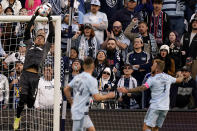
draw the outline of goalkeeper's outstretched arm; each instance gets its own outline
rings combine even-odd
[[[30,33],[31,29],[32,25],[33,25],[35,20],[38,15],[38,11],[36,11],[34,15],[32,17],[30,21],[29,21],[25,30],[25,35],[24,40],[28,40],[31,39],[31,31]]]
[[[49,33],[47,41],[50,43],[53,43],[53,39],[55,35],[54,30],[54,28],[52,20],[51,14],[48,15],[49,27]]]
[[[44,52],[46,52],[45,55],[48,55],[47,54],[50,49],[51,45],[52,45],[55,34],[54,33],[54,25],[53,24],[51,15],[49,13],[48,17],[49,27],[49,33],[45,46],[46,51]],[[45,57],[47,56],[43,56]]]

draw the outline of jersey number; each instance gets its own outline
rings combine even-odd
[[[77,91],[79,94],[81,96],[83,92],[84,88],[79,88]]]
[[[166,89],[166,84],[164,84],[164,88],[163,93],[165,93]]]
[[[79,94],[81,96],[83,92],[84,88],[81,87],[82,84],[81,81],[78,85],[77,94]]]

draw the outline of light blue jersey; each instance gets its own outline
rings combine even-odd
[[[98,87],[97,80],[88,73],[84,72],[74,77],[74,79],[70,82],[68,86],[74,89],[73,90],[74,95],[73,104],[71,108],[72,118],[72,120],[79,120],[83,118],[84,114],[84,113],[89,111],[89,108],[91,96],[92,95],[99,93],[98,91]]]
[[[161,110],[169,110],[169,97],[171,84],[176,82],[176,78],[173,77],[169,75],[164,73],[159,73],[161,74],[157,74],[154,76],[149,78],[145,84],[146,86],[150,88],[151,92],[150,108],[152,109]]]

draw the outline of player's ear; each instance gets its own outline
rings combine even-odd
[[[156,73],[159,72],[158,68],[156,68],[155,71]]]
[[[94,62],[93,64],[92,62],[91,67],[94,71],[95,67]]]

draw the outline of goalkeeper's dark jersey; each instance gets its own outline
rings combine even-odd
[[[23,69],[25,70],[29,68],[34,68],[38,70],[39,70],[47,55],[50,49],[52,43],[52,39],[54,35],[54,28],[51,20],[49,23],[49,35],[47,40],[45,44],[41,47],[40,47],[36,45],[35,45],[30,36],[30,29],[33,24],[34,21],[36,17],[35,15],[30,21],[27,26],[26,30],[25,31],[25,42],[23,42],[27,45],[27,49],[25,58],[24,67]]]
[[[24,66],[24,70],[25,70],[29,68],[34,68],[38,70],[44,60],[45,60],[46,56],[50,49],[51,43],[47,41],[43,47],[36,46],[31,40],[29,40],[24,43],[27,44],[27,50],[25,58]]]

